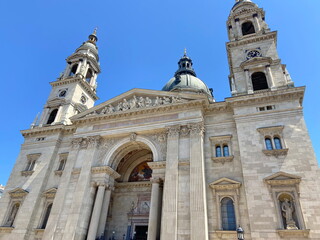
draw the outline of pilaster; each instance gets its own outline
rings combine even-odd
[[[177,240],[177,205],[178,183],[178,172],[179,142],[179,138],[180,126],[173,126],[168,129],[167,147],[166,168],[166,172],[165,176],[163,204],[162,214],[161,239]]]
[[[190,131],[190,198],[191,230],[191,240],[197,240],[199,239],[204,240],[208,240],[208,226],[206,200],[205,177],[204,164],[203,141],[204,127],[202,122],[189,125]]]

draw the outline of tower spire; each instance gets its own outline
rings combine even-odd
[[[89,35],[89,40],[88,41],[94,44],[98,41],[97,34],[97,27],[95,27],[93,33]]]

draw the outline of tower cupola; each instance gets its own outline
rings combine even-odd
[[[178,65],[179,65],[179,69],[176,71],[175,76],[183,74],[189,74],[195,77],[196,77],[196,74],[192,66],[193,66],[192,60],[187,56],[187,53],[185,48],[183,57],[179,60]]]
[[[174,77],[169,80],[162,90],[165,91],[186,92],[195,93],[199,93],[204,94],[208,96],[210,100],[213,100],[212,91],[212,89],[209,89],[205,83],[197,77],[195,72],[193,68],[193,63],[191,59],[187,55],[186,51],[185,49],[184,54],[181,58],[178,63],[179,68],[178,69],[175,73]]]

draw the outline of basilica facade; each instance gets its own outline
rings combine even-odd
[[[220,102],[216,102],[210,88],[197,77],[191,58],[185,53],[178,62],[178,69],[162,90],[133,89],[94,107],[96,99],[97,77],[100,71],[96,31],[67,59],[65,72],[55,81],[51,82],[52,89],[39,120],[35,121],[29,129],[21,131],[25,139],[0,203],[0,239],[7,240],[93,240],[97,239],[130,240],[202,240],[237,239],[237,227],[242,226],[245,240],[320,239],[320,202],[319,171],[316,159],[304,120],[302,106],[305,87],[295,87],[286,67],[281,61],[277,52],[277,32],[270,30],[265,20],[265,11],[249,0],[237,0],[226,22],[229,40],[226,45],[230,72],[229,76],[231,96]]]

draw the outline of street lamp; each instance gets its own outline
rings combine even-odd
[[[237,231],[237,234],[238,240],[244,240],[244,230],[240,227],[242,226],[239,226],[236,231]]]
[[[113,231],[112,234],[112,240],[115,240],[115,231]]]

